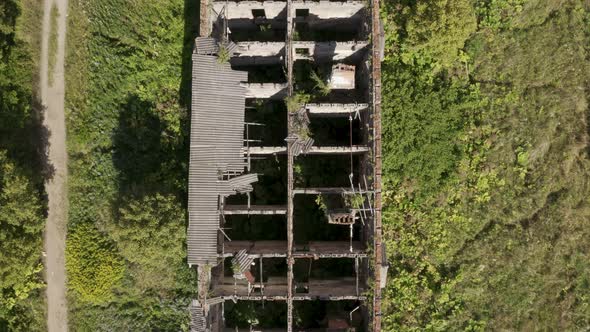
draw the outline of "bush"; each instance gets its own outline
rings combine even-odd
[[[114,225],[110,229],[110,233],[116,243],[121,255],[127,260],[136,285],[142,292],[151,289],[157,293],[163,293],[172,292],[176,287],[177,271],[181,268],[185,268],[186,251],[183,249],[186,238],[185,222],[186,216],[183,208],[177,201],[174,196],[168,195],[155,194],[154,196],[147,196],[140,199],[126,199],[119,211],[119,217]]]
[[[44,227],[43,206],[30,180],[30,175],[7,157],[6,152],[0,150],[0,229],[3,229],[0,233],[0,319],[4,318],[8,319],[15,313],[11,311],[14,307],[34,294],[35,290],[43,288],[43,284],[40,274],[42,267],[39,253],[42,248],[42,236]]]
[[[81,224],[70,230],[68,234],[66,252],[66,267],[68,275],[68,288],[75,293],[81,301],[96,304],[101,304],[110,301],[114,298],[114,292],[121,283],[124,273],[124,262],[117,253],[112,241],[110,241],[94,227],[88,224]]]

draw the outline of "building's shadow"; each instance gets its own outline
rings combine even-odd
[[[181,85],[179,89],[180,95],[180,105],[190,110],[191,92],[192,66],[192,53],[194,45],[194,39],[199,35],[200,15],[200,1],[196,0],[185,0],[184,11],[184,17],[185,21],[184,28],[184,34],[182,60],[182,70]]]
[[[159,117],[155,105],[150,102],[142,100],[137,95],[129,95],[120,107],[119,114],[119,125],[114,133],[113,142],[113,163],[118,172],[119,201],[129,196],[139,197],[157,192],[162,193],[178,193],[183,191],[186,178],[183,165],[184,151],[183,137],[172,137],[166,130],[165,125]]]

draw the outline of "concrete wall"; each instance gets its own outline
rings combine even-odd
[[[344,60],[362,52],[368,44],[368,42],[357,42],[353,41],[349,42],[324,42],[302,41],[293,41],[294,58],[295,60],[302,59],[312,59],[317,62],[336,61]],[[297,49],[308,49],[308,55],[298,54]]]
[[[316,61],[337,61],[345,59],[362,52],[368,44],[368,42],[325,42],[303,41],[295,41],[293,44],[294,60],[303,59],[312,59]],[[284,55],[285,42],[237,42],[238,50],[235,57],[279,57]],[[297,49],[307,49],[307,55],[297,53]],[[259,59],[258,64],[267,64],[272,63],[275,61],[267,62]]]
[[[365,7],[365,3],[361,1],[333,2],[327,1],[292,1],[294,11],[293,16],[296,17],[297,9],[309,9],[309,16],[320,19],[341,18],[346,18],[351,17],[363,10]]]
[[[256,1],[249,1],[231,2],[217,1],[213,3],[213,10],[217,13],[221,13],[226,6],[226,19],[241,19],[239,18],[253,19],[254,17],[252,10],[263,10],[267,19],[275,19],[286,16],[286,2],[272,1],[266,1],[262,2]],[[316,19],[345,18],[351,17],[363,10],[365,6],[364,2],[358,1],[339,2],[321,1],[293,1],[293,16],[296,16],[298,9],[309,9],[309,17]]]
[[[242,86],[246,87],[246,98],[274,99],[283,99],[287,96],[287,92],[288,84],[286,83],[241,83]]]
[[[283,52],[285,46],[285,42],[258,42],[238,42],[238,55],[236,56],[243,57],[261,56],[263,57],[272,56],[276,56]]]
[[[252,10],[256,10],[263,9],[267,19],[275,19],[281,16],[286,16],[286,2],[276,1],[266,1],[262,2],[256,1],[248,1],[234,2],[230,1],[226,3],[225,1],[215,1],[213,4],[213,10],[217,13],[222,13],[225,6],[226,8],[225,14],[227,19],[238,19],[243,18],[250,19],[254,18]]]
[[[368,104],[364,103],[358,104],[345,104],[329,103],[324,104],[306,104],[305,107],[310,113],[312,115],[337,114],[341,113],[347,115],[354,112],[359,111],[365,110],[368,108]]]
[[[255,56],[249,57],[237,56],[230,58],[230,64],[233,66],[264,66],[282,64],[284,63],[284,55],[278,55],[276,56]]]

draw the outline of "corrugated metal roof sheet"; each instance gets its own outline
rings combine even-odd
[[[219,48],[218,45],[217,41],[213,38],[209,37],[197,37],[195,41],[195,46],[196,52],[197,54],[208,55],[217,54]]]
[[[217,39],[209,37],[197,37],[195,41],[195,53],[202,55],[211,55],[218,54],[219,50],[219,42]],[[238,51],[239,46],[230,40],[225,47],[228,52],[230,56],[233,56],[236,51]]]
[[[245,193],[250,192],[253,190],[252,183],[257,182],[258,178],[257,174],[245,174],[247,175],[242,175],[228,180],[229,184],[233,190],[239,193]]]
[[[224,172],[240,173],[244,171],[246,163],[242,150],[243,146],[245,102],[245,89],[239,83],[247,80],[247,72],[233,71],[228,63],[218,63],[216,56],[193,54],[191,137],[189,175],[189,223],[187,234],[188,263],[192,265],[217,264],[218,232],[220,219],[218,209],[220,196],[227,196],[236,193],[235,186],[243,190],[246,184],[257,180],[256,174],[236,180],[223,181],[219,180],[219,175]]]
[[[294,157],[298,156],[302,153],[304,154],[308,153],[311,148],[313,145],[314,141],[313,139],[308,137],[309,138],[303,139],[298,139],[293,143],[292,148],[292,153]]]
[[[244,273],[251,268],[251,266],[254,260],[254,257],[250,256],[246,250],[242,249],[235,254],[231,261],[234,278],[239,279],[244,279],[245,277]]]
[[[227,46],[227,49],[230,55],[233,56],[233,55],[238,49],[238,45],[231,41],[230,41]]]
[[[189,307],[190,317],[190,332],[202,332],[206,331],[206,323],[204,311],[201,305],[198,300],[193,300]]]

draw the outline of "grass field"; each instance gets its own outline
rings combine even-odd
[[[500,1],[429,1],[418,4],[388,1],[384,3],[383,17],[387,28],[387,58],[383,65],[384,89],[384,145],[385,203],[384,224],[391,266],[385,301],[385,330],[400,331],[427,330],[447,331],[452,330],[584,330],[590,326],[590,240],[587,224],[589,218],[588,99],[590,68],[588,58],[590,8],[586,1]]]

